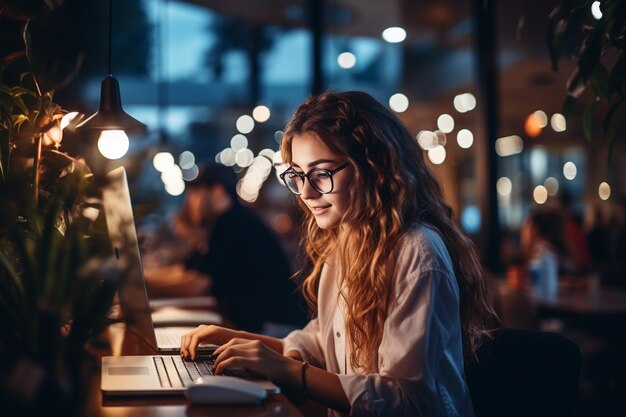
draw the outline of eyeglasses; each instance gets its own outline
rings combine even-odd
[[[305,182],[305,178],[307,178],[312,187],[318,192],[322,194],[326,194],[331,193],[334,187],[333,178],[334,174],[349,166],[349,163],[345,163],[334,170],[330,170],[321,168],[313,168],[305,174],[297,172],[291,167],[279,175],[281,179],[289,190],[296,195],[300,195]]]

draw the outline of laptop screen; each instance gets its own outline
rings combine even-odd
[[[132,207],[126,172],[123,166],[113,170],[107,174],[107,184],[102,190],[102,199],[108,232],[115,258],[119,263],[119,267],[124,273],[125,278],[119,289],[119,296],[120,304],[126,323],[153,347],[157,348],[156,340],[151,315],[151,310],[147,295]]]

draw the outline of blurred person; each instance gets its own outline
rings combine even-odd
[[[529,278],[529,283],[534,293],[539,296],[551,298],[555,297],[557,293],[559,277],[564,274],[571,274],[574,269],[568,247],[566,243],[564,221],[561,212],[555,208],[547,207],[540,207],[534,209],[523,224],[520,232],[522,252]]]
[[[561,212],[563,220],[563,227],[565,242],[567,247],[567,251],[571,254],[570,259],[571,264],[568,272],[576,274],[582,274],[588,271],[591,265],[591,258],[581,216],[574,211],[571,192],[564,190],[560,195],[560,200]]]
[[[626,285],[626,198],[622,198],[621,203],[612,207],[610,219],[606,225],[607,250],[608,254],[606,263],[602,271],[602,282],[611,285]]]
[[[425,163],[422,149],[396,116],[370,96],[361,92],[327,93],[312,97],[299,107],[287,126],[281,144],[282,157],[290,166],[280,176],[306,214],[307,232],[304,239],[312,267],[301,288],[317,316],[304,328],[279,339],[213,326],[201,326],[182,338],[181,355],[194,359],[199,342],[217,343],[215,370],[219,375],[231,367],[242,367],[265,376],[287,390],[300,392],[307,398],[329,409],[329,414],[404,416],[473,416],[472,403],[464,375],[464,354],[471,358],[486,335],[494,315],[476,248],[453,220],[439,184]]]
[[[146,276],[151,289],[163,295],[197,295],[203,292],[210,292],[217,300],[219,309],[234,326],[250,331],[277,332],[284,334],[283,328],[298,328],[306,323],[306,309],[297,290],[297,285],[291,278],[290,263],[279,242],[263,221],[239,202],[236,191],[237,178],[232,168],[221,165],[208,165],[201,168],[197,179],[189,183],[184,206],[175,218],[175,229],[192,251],[184,265],[175,265],[147,272]]]
[[[533,210],[522,225],[520,232],[521,247],[524,259],[527,263],[531,263],[536,260],[547,254],[553,255],[558,262],[558,272],[567,272],[572,270],[572,260],[566,240],[564,220],[562,213],[555,208],[541,207]]]
[[[598,205],[595,210],[594,217],[594,221],[590,229],[587,234],[587,241],[593,266],[596,271],[604,271],[608,266],[611,257],[610,232],[603,218],[603,214],[601,209]]]

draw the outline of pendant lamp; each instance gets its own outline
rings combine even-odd
[[[129,141],[126,132],[137,131],[142,131],[146,129],[145,125],[128,114],[123,110],[120,93],[119,82],[112,75],[111,65],[112,37],[112,0],[109,0],[108,45],[108,71],[109,75],[102,81],[101,87],[100,106],[98,111],[78,125],[76,129],[81,129],[100,130],[101,132],[98,142],[98,147],[102,155],[109,159],[118,159],[125,155],[129,147]]]

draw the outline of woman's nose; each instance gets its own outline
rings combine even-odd
[[[302,186],[300,197],[303,199],[313,199],[317,198],[322,194],[313,187],[308,179],[305,179],[304,183]]]

